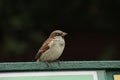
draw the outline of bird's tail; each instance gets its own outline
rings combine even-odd
[[[36,58],[32,59],[32,62],[40,62],[40,60]]]
[[[36,62],[38,60],[35,58],[31,60],[33,61],[31,62]]]

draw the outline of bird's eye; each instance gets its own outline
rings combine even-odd
[[[62,34],[60,33],[55,34],[58,36],[59,36]]]

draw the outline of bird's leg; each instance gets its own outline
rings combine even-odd
[[[59,66],[60,64],[60,60],[56,60],[56,61],[58,64]]]
[[[49,62],[45,61],[45,62],[48,68],[50,66]]]
[[[37,58],[36,62],[40,62],[39,58],[38,60]]]

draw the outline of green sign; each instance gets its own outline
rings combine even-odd
[[[53,72],[21,72],[11,73],[13,72],[9,73],[0,73],[0,80],[99,80],[97,79],[97,75],[96,71],[55,71]]]

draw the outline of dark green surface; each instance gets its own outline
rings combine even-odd
[[[120,69],[120,61],[64,61],[59,63],[61,64],[59,66],[58,63],[54,62],[49,64],[51,65],[48,67],[47,66],[45,63],[41,62],[12,62],[4,63],[0,63],[0,71],[38,71],[53,70],[101,70],[105,69],[103,70],[110,69]]]
[[[98,73],[97,74],[98,80],[106,80],[106,74],[104,70],[100,70],[96,72]]]

